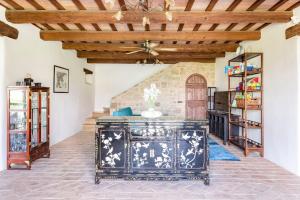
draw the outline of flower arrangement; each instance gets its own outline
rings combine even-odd
[[[160,90],[158,89],[154,83],[150,85],[150,88],[145,88],[144,91],[144,99],[148,106],[148,110],[141,113],[142,116],[148,118],[154,118],[159,117],[163,114],[161,112],[157,111],[154,110],[155,104],[157,100],[159,93],[160,95]]]
[[[155,84],[151,84],[150,87],[151,88],[145,88],[144,91],[144,96],[143,96],[146,103],[148,104],[149,108],[153,108],[154,107],[157,100],[159,93],[160,95],[160,90],[157,88]]]

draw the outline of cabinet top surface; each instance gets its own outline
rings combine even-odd
[[[122,117],[118,116],[104,116],[106,117],[101,117],[97,118],[96,122],[189,122],[204,123],[204,124],[208,122],[208,120],[194,120],[186,119],[182,117],[168,116],[164,116],[157,118],[145,118],[141,116],[126,116]]]

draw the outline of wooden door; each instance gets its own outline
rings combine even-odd
[[[186,81],[186,118],[189,119],[198,120],[202,120],[207,118],[207,84],[206,80],[202,75],[198,74],[194,74],[190,76],[189,76],[187,80]]]

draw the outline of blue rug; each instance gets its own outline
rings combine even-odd
[[[208,139],[209,147],[209,159],[212,160],[219,160],[236,161],[240,161],[240,159],[238,158],[216,142],[210,138]]]

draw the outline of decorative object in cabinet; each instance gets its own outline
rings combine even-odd
[[[42,157],[50,157],[49,142],[49,112],[50,114],[49,105],[50,101],[49,94],[49,88],[45,87],[15,86],[10,86],[7,90],[8,97],[7,101],[8,105],[7,138],[7,169],[30,169],[32,161]]]
[[[263,53],[244,53],[230,60],[224,70],[228,73],[228,91],[229,99],[228,97],[229,115],[229,141],[234,144],[243,149],[245,156],[252,152],[258,152],[262,157],[264,154],[264,143],[263,120]],[[238,126],[242,132],[241,134],[233,134],[232,129],[233,126]],[[241,116],[239,120],[233,119],[231,113],[234,112],[238,112]],[[260,118],[260,121],[249,120],[249,112],[252,112],[252,119],[256,112],[256,119]],[[240,83],[235,88],[232,79],[239,79]],[[259,136],[253,137],[252,133],[258,133]],[[251,128],[257,130],[256,132],[250,132]],[[256,65],[250,64],[252,62],[256,62]],[[231,64],[238,63],[235,67]]]

